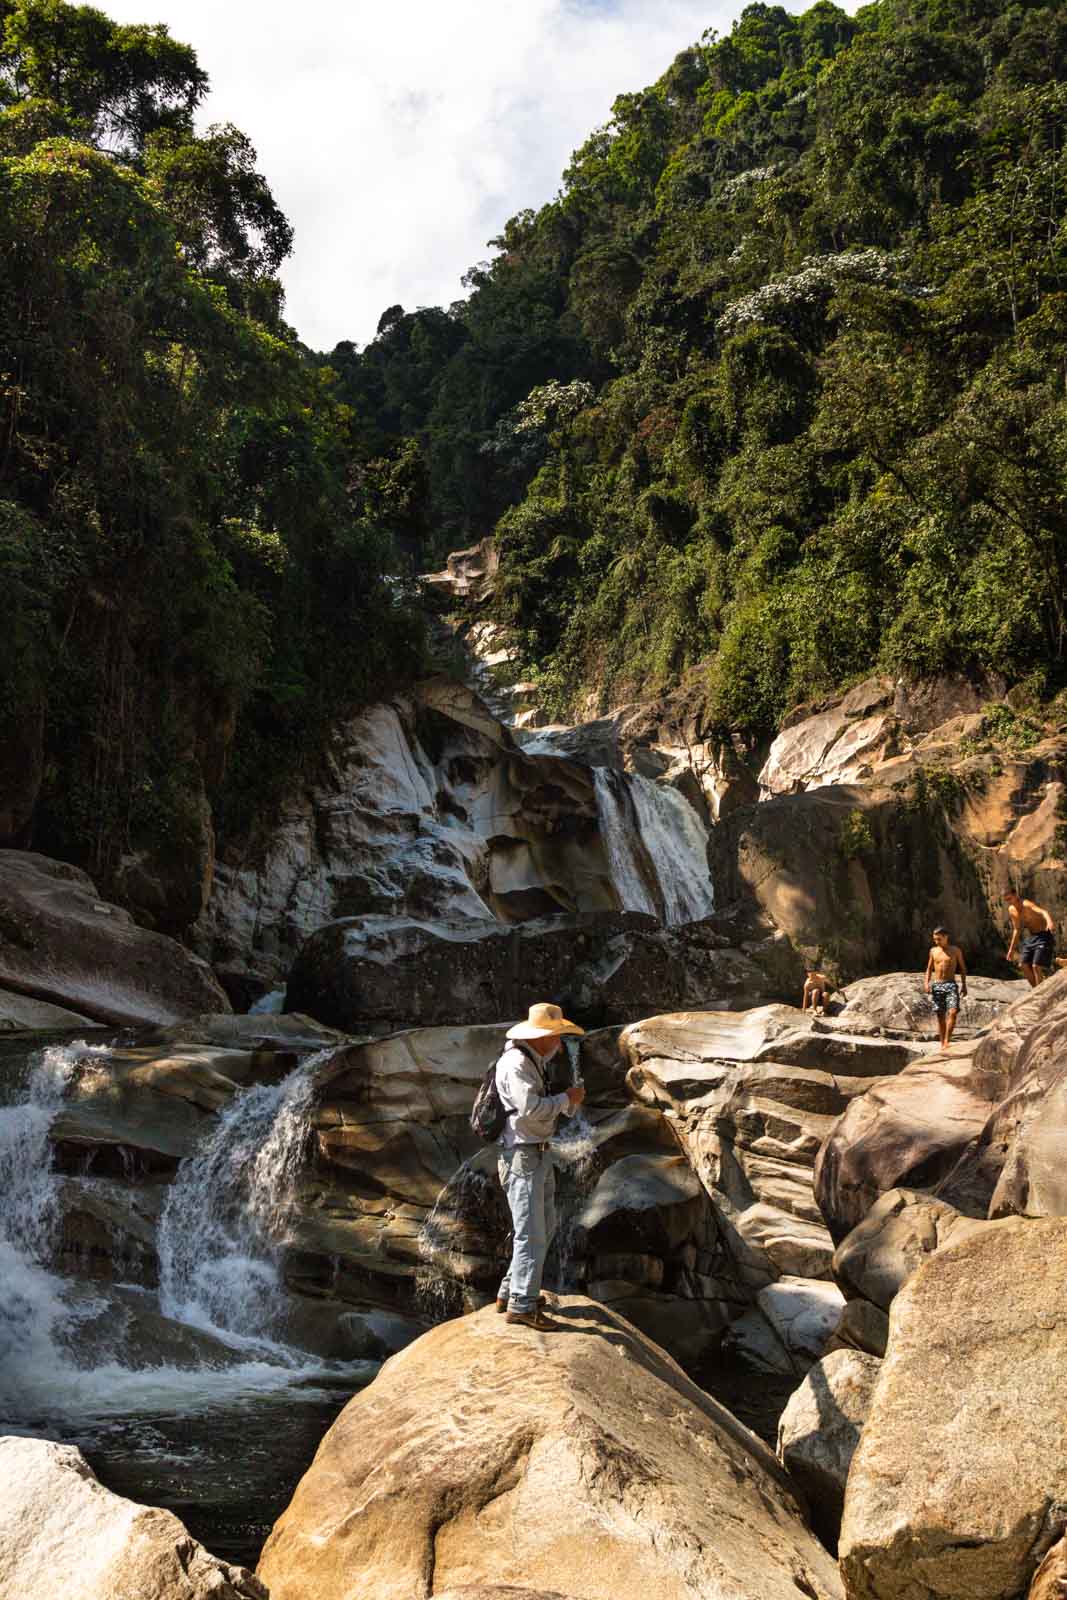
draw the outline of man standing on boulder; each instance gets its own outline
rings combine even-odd
[[[950,942],[951,936],[946,928],[939,927],[933,930],[933,944],[929,952],[924,984],[925,990],[931,996],[936,1015],[940,1043],[943,1048],[949,1044],[958,1018],[960,1002],[960,989],[957,983],[957,975],[962,981],[962,996],[967,996],[967,973],[962,949]]]
[[[561,1115],[573,1115],[586,1096],[584,1087],[576,1084],[559,1094],[548,1094],[543,1068],[560,1047],[564,1035],[581,1036],[585,1030],[564,1018],[559,1006],[538,1003],[530,1008],[528,1019],[508,1030],[507,1038],[516,1042],[501,1055],[496,1068],[496,1087],[506,1112],[498,1171],[511,1214],[514,1238],[512,1260],[497,1293],[497,1310],[506,1314],[507,1322],[523,1324],[541,1331],[554,1331],[559,1326],[544,1316],[541,1284],[547,1252],[556,1229],[554,1164],[549,1143]]]
[[[1049,975],[1055,956],[1055,922],[1049,913],[1032,901],[1013,892],[1005,893],[1012,930],[1007,956],[1008,961],[1018,960],[1023,975],[1033,987]],[[1016,955],[1021,934],[1025,934],[1021,948]]]

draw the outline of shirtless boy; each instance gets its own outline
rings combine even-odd
[[[830,982],[826,975],[813,968],[806,968],[806,978],[803,991],[801,1012],[807,1011],[810,1005],[813,1015],[822,1015],[834,987]]]
[[[1012,931],[1006,958],[1010,961],[1018,960],[1023,975],[1033,987],[1047,977],[1053,965],[1055,953],[1055,922],[1049,913],[1030,900],[1011,892],[1005,894]],[[1021,934],[1023,944],[1018,949]]]
[[[958,1018],[961,991],[957,981],[957,974],[962,981],[962,996],[967,996],[967,975],[964,957],[960,947],[951,943],[951,937],[947,929],[938,926],[933,932],[934,943],[930,949],[924,983],[925,992],[931,995],[937,1020],[940,1044],[943,1048],[949,1044]]]

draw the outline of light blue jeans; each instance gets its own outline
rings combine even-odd
[[[507,1300],[509,1311],[532,1312],[537,1308],[546,1256],[557,1226],[555,1203],[555,1177],[552,1153],[529,1146],[518,1146],[501,1150],[497,1172],[511,1212],[514,1242],[511,1262],[498,1291],[498,1299]]]

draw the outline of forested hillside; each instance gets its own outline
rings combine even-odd
[[[194,915],[210,830],[207,797],[224,824],[244,820],[321,741],[333,715],[421,665],[420,625],[382,580],[392,554],[388,535],[362,518],[351,485],[357,426],[329,374],[308,358],[285,323],[276,273],[292,239],[247,139],[230,125],[194,133],[194,115],[208,85],[193,52],[159,27],[116,26],[100,12],[47,0],[0,0],[0,686],[0,843],[15,840],[84,864],[150,915],[152,889],[134,878],[170,857],[175,880],[158,891],[160,919],[178,926]]]
[[[685,49],[652,88],[618,99],[611,122],[577,152],[551,205],[515,217],[468,280],[471,297],[448,310],[389,311],[365,352],[342,344],[328,360],[370,430],[358,485],[365,515],[384,521],[426,559],[494,531],[503,564],[497,613],[516,628],[523,657],[560,715],[594,690],[604,704],[670,684],[691,670],[721,724],[764,733],[795,702],[879,667],[911,673],[987,667],[1045,697],[1064,684],[1067,424],[1067,7],[988,0],[878,0],[851,17],[823,0],[798,17],[777,6],[750,5],[729,36]]]

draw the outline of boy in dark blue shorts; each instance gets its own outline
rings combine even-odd
[[[1019,962],[1022,974],[1032,986],[1037,986],[1049,973],[1055,961],[1055,924],[1050,914],[1035,903],[1013,892],[1005,893],[1012,930],[1011,940],[1007,952],[1007,960]]]

